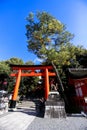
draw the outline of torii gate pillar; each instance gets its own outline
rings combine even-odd
[[[16,82],[13,93],[11,102],[10,107],[11,108],[15,108],[16,104],[16,103],[18,92],[19,87],[21,78],[21,68],[18,72],[18,76],[16,78]]]
[[[48,97],[49,91],[49,80],[48,69],[46,67],[45,72],[45,99],[49,98]]]

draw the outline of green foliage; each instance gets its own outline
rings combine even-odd
[[[45,12],[41,12],[43,13],[38,12],[36,15],[37,19],[35,23],[34,21],[35,20],[34,18],[34,14],[31,19],[31,17],[30,13],[29,16],[27,18],[28,24],[26,25],[27,33],[26,33],[28,40],[28,47],[29,51],[33,51],[36,55],[37,54],[38,57],[43,58],[44,58],[48,49],[46,48],[50,47],[50,49],[52,44],[54,37],[55,39],[55,35],[53,34],[57,34],[61,32],[63,28],[63,25],[57,20],[53,17],[47,13]]]
[[[5,62],[8,64],[14,64],[23,65],[24,64],[23,60],[15,57],[11,58]]]
[[[81,46],[77,46],[77,47],[72,44],[71,41],[73,38],[75,36],[68,31],[67,32],[66,26],[63,24],[58,20],[46,12],[37,12],[35,16],[33,13],[30,13],[28,17],[27,18],[27,22],[28,22],[26,26],[27,33],[26,34],[28,41],[28,50],[32,52],[38,56],[36,57],[40,57],[39,58],[43,59],[43,62],[49,64],[52,62],[53,62],[57,65],[63,66],[65,65],[73,67],[79,67],[80,65],[76,58],[79,53],[79,55],[82,54],[87,53],[86,49],[85,49]]]
[[[27,32],[26,35],[28,39],[28,47],[29,51],[31,51],[35,54],[40,58],[44,59],[44,61],[52,62],[50,61],[52,61],[56,63],[57,64],[59,63],[64,64],[65,61],[69,59],[69,52],[67,52],[67,48],[66,47],[70,44],[69,42],[73,37],[73,35],[67,31],[65,25],[63,24],[58,20],[49,14],[45,12],[38,12],[36,15],[36,19],[32,13],[32,19],[30,13],[28,17],[27,16],[28,25],[27,23],[26,28]]]
[[[27,61],[26,63],[25,61],[25,65],[33,65],[35,64],[31,61]]]
[[[8,64],[7,65],[5,61],[1,61],[0,64],[0,74],[4,73],[2,74],[7,73],[8,76],[10,72],[10,68]]]

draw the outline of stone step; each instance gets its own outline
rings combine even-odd
[[[31,101],[21,101],[23,102],[19,102],[17,105],[17,107],[35,107],[35,103]]]

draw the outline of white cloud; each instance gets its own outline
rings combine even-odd
[[[40,63],[44,60],[43,59],[35,58],[33,62],[36,63]]]

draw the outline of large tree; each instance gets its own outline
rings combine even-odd
[[[45,59],[43,60],[48,60],[49,62],[52,61],[56,62],[61,63],[70,58],[68,56],[69,55],[66,48],[65,49],[65,45],[66,47],[70,45],[69,42],[73,37],[73,35],[67,31],[64,24],[63,24],[58,20],[49,14],[45,12],[38,12],[36,15],[36,19],[33,14],[34,13],[30,13],[28,17],[27,18],[28,24],[26,25],[27,33],[26,33],[28,40],[28,47],[29,51],[31,51],[35,54],[40,58]],[[60,51],[61,49],[61,53],[59,53]],[[67,58],[66,56],[67,55]]]
[[[86,52],[87,54],[87,51],[80,46],[77,46],[77,47],[72,44],[71,41],[73,38],[75,36],[68,31],[67,32],[66,26],[63,24],[58,20],[49,14],[45,12],[40,12],[36,13],[36,15],[32,14],[34,13],[29,13],[28,18],[27,16],[27,21],[26,30],[27,30],[26,34],[28,41],[27,39],[28,45],[28,50],[32,52],[38,56],[36,57],[42,58],[44,62],[48,63],[48,64],[53,61],[56,64],[65,65],[69,65],[71,64],[75,66],[79,65],[79,64],[76,58],[76,55],[81,54]]]

